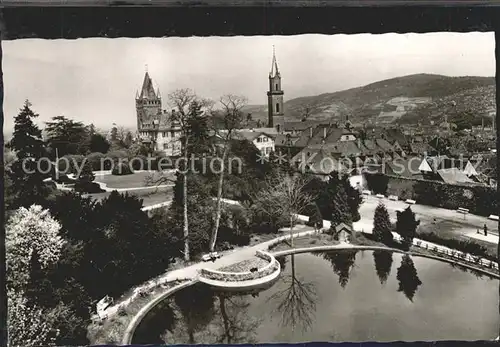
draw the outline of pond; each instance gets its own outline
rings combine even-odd
[[[232,294],[216,292],[203,284],[197,284],[182,290],[167,298],[147,314],[136,330],[132,340],[132,344],[217,343],[292,343],[314,341],[375,341],[469,340],[486,340],[497,338],[500,323],[498,301],[499,281],[437,260],[382,251],[348,251],[305,253],[279,258],[283,271],[276,283],[269,288],[259,292]]]

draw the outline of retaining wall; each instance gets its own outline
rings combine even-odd
[[[255,272],[227,272],[208,269],[200,269],[200,281],[204,282],[205,279],[216,281],[225,282],[237,282],[254,280],[262,278],[271,275],[275,272],[280,270],[280,265],[273,256],[268,253],[260,251],[256,251],[256,256],[265,260],[269,261],[270,263]]]

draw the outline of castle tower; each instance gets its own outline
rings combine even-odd
[[[161,100],[161,96],[154,90],[152,81],[146,69],[141,92],[136,94],[136,101],[137,123],[138,132],[149,131],[153,130],[155,125],[154,121],[161,112],[162,108]]]
[[[283,97],[284,93],[281,87],[281,77],[279,72],[276,58],[274,49],[273,45],[273,57],[271,70],[269,74],[269,91],[267,92],[268,100],[268,127],[275,127],[281,133],[284,129],[284,120]]]

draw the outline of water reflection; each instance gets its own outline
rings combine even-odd
[[[314,282],[307,282],[302,279],[297,277],[295,267],[295,255],[291,255],[291,275],[282,275],[281,281],[284,285],[284,289],[278,290],[268,298],[268,303],[278,303],[272,312],[281,314],[281,320],[280,325],[283,327],[291,327],[295,330],[298,326],[304,331],[309,330],[314,322],[314,314],[316,311],[316,306],[317,296]]]
[[[397,279],[399,283],[398,292],[403,292],[408,299],[413,302],[413,299],[417,289],[422,283],[418,276],[417,271],[412,260],[409,255],[405,254],[402,258],[400,267],[397,270]]]
[[[175,329],[185,335],[180,331],[185,329],[185,332],[188,336],[188,342],[191,344],[197,343],[202,341],[195,341],[195,333],[205,328],[213,318],[215,312],[214,305],[214,297],[213,293],[208,286],[200,285],[194,285],[180,291],[174,295],[174,301],[181,314],[184,324],[182,324],[183,329]],[[168,339],[168,333],[163,336],[163,337]]]
[[[325,341],[407,340],[478,339],[496,337],[499,323],[498,312],[491,309],[498,301],[498,286],[487,275],[485,279],[477,279],[469,273],[479,276],[477,272],[458,267],[461,271],[452,271],[449,264],[425,258],[383,251],[344,250],[293,255],[277,258],[284,270],[277,281],[268,288],[245,292],[232,293],[215,291],[200,283],[184,289],[163,301],[146,315],[134,334],[133,344],[196,344],[243,343]],[[448,286],[445,311],[442,296],[443,285]],[[414,298],[425,281],[425,294]],[[473,297],[473,302],[463,299],[468,296]],[[409,299],[411,303],[411,310],[407,311]],[[425,315],[426,323],[420,320]],[[402,294],[395,295],[396,290]]]
[[[339,283],[344,290],[348,282],[351,271],[355,266],[356,256],[358,252],[357,250],[341,250],[343,251],[329,252],[321,253],[324,259],[328,260],[330,262],[333,269],[334,273],[338,275],[339,279]]]
[[[376,272],[382,285],[385,284],[390,274],[392,266],[393,260],[392,252],[377,250],[373,251],[373,255],[375,266]]]
[[[217,296],[219,300],[219,311],[221,319],[215,330],[215,343],[226,343],[230,344],[241,343],[256,343],[255,331],[260,324],[260,320],[247,314],[247,310],[250,304],[241,296],[230,295],[226,293],[219,293]]]
[[[179,328],[182,328],[183,323],[177,325],[179,318],[175,312],[174,308],[172,307],[171,302],[166,300],[162,302],[157,306],[155,307],[154,311],[144,317],[134,334],[132,343],[137,344],[145,343],[164,344],[164,335],[166,331],[172,334]]]

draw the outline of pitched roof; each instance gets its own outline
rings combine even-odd
[[[156,99],[157,97],[153,87],[152,81],[148,73],[149,72],[146,72],[144,78],[142,87],[141,92],[139,96],[139,98],[144,99]]]
[[[339,231],[345,230],[351,233],[352,233],[352,228],[345,224],[345,223],[342,223],[338,224],[335,228],[336,232],[341,232]]]
[[[386,173],[388,173],[404,177],[411,178],[416,178],[422,176],[419,170],[419,168],[421,161],[418,157],[412,157],[407,159],[399,159],[401,158],[396,159],[391,162],[386,163],[388,169]]]
[[[448,169],[441,169],[437,171],[437,172],[444,182],[449,184],[464,183],[474,183],[474,181],[473,181],[466,176],[460,169],[456,168],[450,168]]]
[[[273,138],[273,136],[264,132],[260,131],[259,131],[240,130],[240,131],[235,132],[234,137],[236,139],[242,139],[250,141],[250,142],[262,135],[265,135],[266,137]]]
[[[326,175],[334,171],[339,171],[344,172],[348,170],[339,160],[335,159],[325,151],[322,149],[304,149],[292,158],[291,163],[298,163],[297,168],[300,170],[308,170],[314,173]]]

